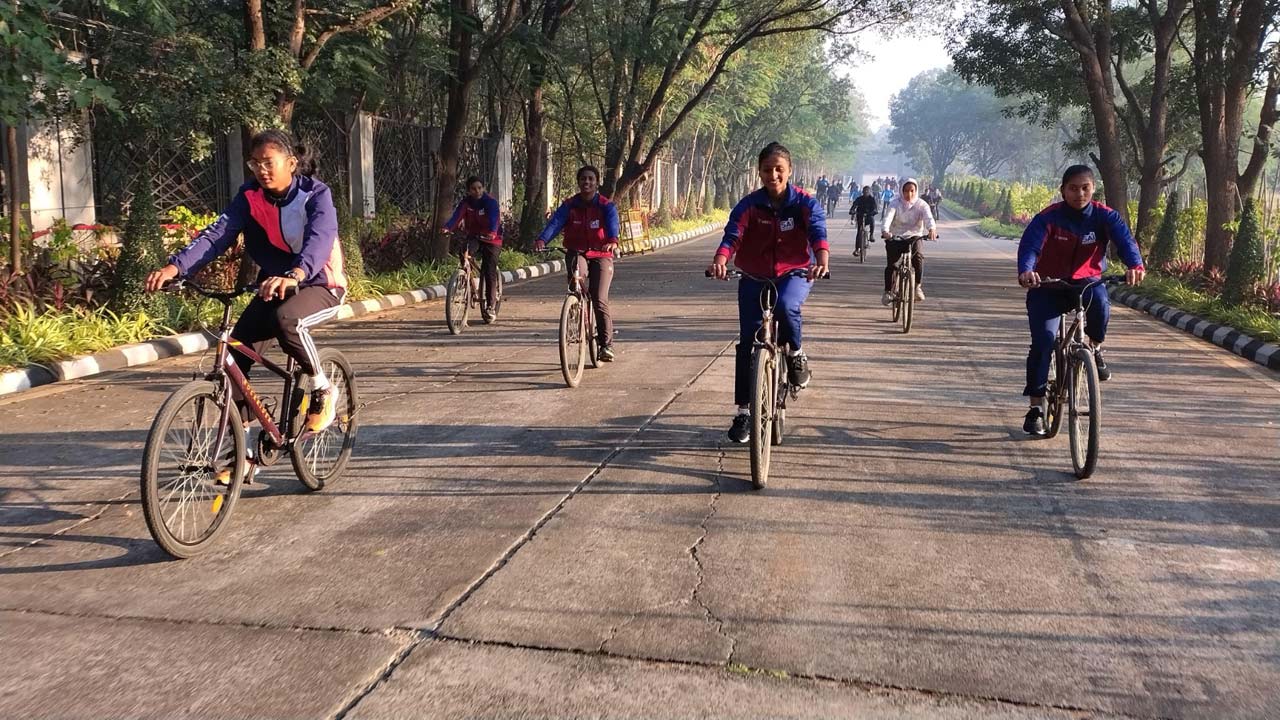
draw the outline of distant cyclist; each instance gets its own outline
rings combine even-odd
[[[616,205],[597,191],[600,176],[597,168],[587,165],[577,171],[579,193],[566,199],[555,212],[535,242],[535,250],[540,251],[563,230],[566,253],[566,269],[570,278],[586,269],[588,288],[595,309],[600,359],[610,363],[617,357],[613,347],[614,331],[609,302],[609,292],[614,274],[614,252],[618,246],[620,223]]]
[[[464,249],[474,256],[479,255],[482,278],[482,316],[487,321],[493,318],[495,310],[495,298],[491,295],[499,280],[499,260],[503,243],[501,221],[501,213],[498,201],[486,192],[484,181],[474,176],[466,179],[467,195],[459,202],[452,215],[444,225],[445,230],[462,232],[466,238],[460,243],[459,252]]]
[[[856,227],[860,229],[866,227],[864,238],[867,243],[874,242],[874,224],[876,212],[876,201],[872,195],[870,186],[864,186],[861,195],[851,204],[850,215],[854,218]]]
[[[813,279],[825,274],[830,263],[825,217],[821,203],[788,183],[792,169],[790,153],[783,145],[774,142],[765,147],[758,155],[758,173],[763,187],[745,196],[731,212],[722,241],[707,271],[717,278],[726,279],[729,258],[745,273],[776,280],[780,343],[790,343],[792,348],[788,372],[788,382],[798,387],[806,387],[812,377],[807,358],[802,347],[802,306],[811,290]],[[742,444],[749,440],[751,382],[751,362],[754,339],[762,322],[763,312],[758,299],[764,283],[744,276],[738,286],[738,311],[740,330],[736,352],[734,398],[738,409],[728,434],[731,441]],[[806,268],[809,272],[797,276],[794,272]]]
[[[1088,165],[1075,165],[1065,170],[1060,188],[1063,200],[1041,211],[1026,227],[1018,247],[1018,281],[1027,289],[1026,304],[1031,340],[1026,365],[1026,385],[1022,393],[1028,397],[1030,406],[1024,419],[1024,432],[1034,435],[1045,435],[1045,401],[1052,352],[1062,313],[1075,307],[1075,291],[1068,288],[1040,286],[1042,276],[1077,282],[1099,280],[1106,267],[1107,245],[1112,242],[1127,269],[1126,280],[1129,284],[1141,283],[1146,274],[1138,245],[1120,214],[1102,203],[1094,201],[1094,173]],[[1109,296],[1104,286],[1098,284],[1091,287],[1083,296],[1086,318],[1085,332],[1094,350],[1099,380],[1108,381],[1113,375],[1103,358],[1102,350],[1109,319]]]
[[[894,199],[895,195],[892,184],[886,184],[881,192],[880,198],[881,216],[882,222],[884,221],[890,206]]]
[[[903,180],[901,197],[894,201],[888,209],[882,236],[886,240],[887,262],[884,274],[884,292],[881,303],[887,306],[893,304],[892,281],[894,266],[909,247],[912,252],[912,264],[916,280],[914,300],[921,302],[925,300],[923,285],[923,264],[924,256],[920,239],[909,242],[890,238],[902,236],[922,236],[926,234],[930,240],[936,239],[936,226],[928,204],[916,196],[918,185],[914,178]]]

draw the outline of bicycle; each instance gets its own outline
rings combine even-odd
[[[776,340],[779,331],[774,309],[778,299],[777,281],[784,277],[807,275],[809,268],[791,271],[776,279],[755,276],[736,269],[727,271],[726,279],[739,279],[744,277],[763,283],[759,297],[763,315],[761,325],[753,342],[750,412],[751,421],[750,446],[752,485],[754,489],[762,489],[767,485],[772,446],[784,444],[787,399],[797,397],[800,388],[790,384],[788,366],[791,347],[789,343],[778,344]],[[823,274],[822,279],[830,278],[830,272]],[[712,278],[710,271],[704,274]]]
[[[894,297],[891,307],[892,321],[901,323],[903,333],[909,333],[913,321],[916,285],[916,278],[912,264],[915,242],[927,238],[927,236],[891,236],[886,243],[886,248],[890,242],[902,242],[907,244],[907,248],[894,265],[890,285]]]
[[[587,262],[578,262],[579,255],[566,254],[565,263],[575,263],[567,292],[561,309],[558,336],[560,363],[563,377],[568,387],[575,388],[580,384],[585,367],[598,368],[600,364],[598,338],[596,332],[594,305],[583,270]]]
[[[867,223],[858,223],[857,219],[852,220],[858,224],[856,238],[856,242],[854,254],[858,259],[859,263],[865,263],[866,255],[868,247],[868,241],[870,238],[870,231],[871,225]]]
[[[465,329],[471,308],[480,306],[482,299],[481,285],[482,273],[469,246],[475,241],[469,240],[463,243],[458,253],[459,267],[452,275],[446,287],[446,321],[451,335],[458,335]],[[482,320],[487,324],[495,323],[503,298],[503,280],[502,273],[498,271],[496,286],[490,290],[494,296],[491,303],[493,312],[481,306]]]
[[[238,296],[258,289],[252,285],[225,293],[211,292],[188,280],[171,283],[164,289],[172,292],[187,289],[224,304],[213,369],[200,380],[193,380],[178,388],[160,407],[146,438],[140,479],[142,511],[150,533],[163,550],[175,558],[186,559],[207,550],[230,519],[247,473],[247,441],[236,399],[262,425],[256,439],[256,465],[271,466],[287,451],[297,479],[309,490],[319,490],[340,477],[350,457],[356,433],[358,401],[355,374],[348,360],[338,351],[328,347],[319,351],[320,366],[339,393],[340,406],[333,424],[319,432],[304,431],[302,421],[310,399],[309,379],[291,357],[283,369],[230,337],[232,304]],[[288,401],[279,425],[274,419],[280,403],[273,397],[264,399],[256,392],[230,354],[233,348],[285,380],[280,398]]]
[[[1059,322],[1058,333],[1050,363],[1049,380],[1047,390],[1046,439],[1058,435],[1063,418],[1062,411],[1064,403],[1067,407],[1068,427],[1073,467],[1076,478],[1088,479],[1096,468],[1100,444],[1101,412],[1100,382],[1093,352],[1085,339],[1083,294],[1095,285],[1108,285],[1123,282],[1123,278],[1106,278],[1082,283],[1054,278],[1041,278],[1040,287],[1060,287],[1075,291],[1076,307],[1063,315]]]

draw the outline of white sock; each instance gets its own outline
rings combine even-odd
[[[750,413],[749,407],[745,406],[741,406],[737,408],[737,415],[749,415]]]
[[[792,348],[789,353],[789,357],[795,357],[801,355],[803,352],[803,350],[799,348]]]
[[[312,379],[313,390],[325,390],[329,388],[331,384],[327,377],[323,372],[320,372],[313,376]]]

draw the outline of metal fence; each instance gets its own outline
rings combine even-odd
[[[389,204],[402,213],[420,216],[430,216],[433,210],[436,157],[430,145],[428,127],[375,116],[373,130],[374,185],[377,193],[377,202],[379,207]]]
[[[322,113],[317,114],[301,112],[294,116],[293,131],[296,140],[305,146],[316,162],[315,176],[329,185],[335,198],[346,198],[350,186],[349,169],[349,128]]]
[[[93,139],[94,193],[98,221],[107,224],[119,224],[133,195],[134,184],[147,168],[152,174],[157,209],[162,215],[181,205],[201,213],[220,212],[229,202],[226,138],[220,136],[215,140],[213,150],[202,157],[197,157],[197,148],[191,144],[170,145],[148,144],[129,139],[113,121],[96,117],[92,126]]]

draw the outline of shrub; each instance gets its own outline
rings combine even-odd
[[[1264,256],[1260,226],[1255,200],[1251,197],[1246,199],[1235,238],[1231,250],[1223,293],[1223,298],[1227,303],[1235,305],[1243,303],[1251,293],[1253,286],[1264,278]]]
[[[1177,196],[1177,192],[1169,194],[1157,233],[1148,260],[1152,267],[1159,268],[1173,261],[1176,257],[1178,248],[1177,225],[1179,212]]]
[[[131,201],[112,289],[111,307],[118,312],[149,311],[152,316],[160,316],[163,305],[154,295],[147,295],[144,291],[145,278],[150,271],[163,266],[167,257],[163,237],[152,194],[152,179],[149,172],[145,171],[135,184],[137,189]]]

